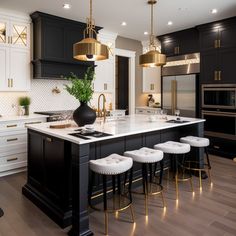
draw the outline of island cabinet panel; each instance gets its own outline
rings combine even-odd
[[[28,131],[28,138],[29,142],[28,149],[28,181],[23,189],[23,193],[29,198],[54,220],[57,223],[62,227],[65,227],[71,224],[71,215],[71,145],[69,142],[32,131]]]

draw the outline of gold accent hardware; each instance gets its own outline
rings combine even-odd
[[[214,42],[214,47],[217,48],[218,48],[218,42],[217,38]]]
[[[174,47],[174,54],[177,54],[177,47]]]
[[[212,146],[216,149],[220,149],[220,147],[216,145]]]
[[[166,55],[162,54],[157,50],[157,46],[155,44],[155,38],[153,30],[154,26],[153,25],[153,14],[154,16],[153,12],[154,4],[156,4],[156,0],[149,0],[147,4],[151,5],[151,30],[149,46],[149,50],[147,53],[143,54],[139,57],[139,65],[142,67],[155,67],[162,66],[166,64]]]
[[[13,85],[13,79],[10,79],[11,84],[10,82],[11,86],[10,86],[12,89]]]
[[[52,138],[46,137],[46,141],[48,142],[52,142]]]
[[[15,161],[19,159],[17,158],[9,158],[11,159],[7,159],[7,162]]]
[[[218,71],[214,71],[214,80],[218,80]]]
[[[95,61],[104,60],[109,58],[109,49],[108,47],[97,40],[97,33],[95,29],[95,22],[93,18],[92,17],[92,0],[90,0],[90,15],[87,19],[87,25],[84,31],[84,39],[79,42],[75,43],[73,46],[73,51],[74,59],[80,60],[83,61]]]
[[[218,43],[218,48],[222,47],[221,46],[221,40],[219,38]]]
[[[17,138],[13,138],[11,139],[7,139],[7,142],[17,141],[19,139]]]
[[[176,80],[172,80],[171,83],[171,95],[172,105],[171,109],[172,111],[172,115],[174,114],[177,107],[177,82]]]
[[[106,98],[104,94],[100,94],[98,98],[98,117],[103,117],[104,119],[104,123],[106,119]],[[101,111],[100,107],[100,101],[103,96],[103,107]]]
[[[10,128],[17,127],[17,124],[12,124],[14,125],[8,125],[5,127]]]
[[[180,47],[178,45],[178,54],[180,54]]]
[[[107,83],[104,83],[104,90],[107,90]]]
[[[218,71],[218,79],[220,82],[221,78],[221,71]]]
[[[25,123],[25,126],[33,124],[37,124],[42,123],[41,121],[38,121],[34,122],[29,122]]]
[[[8,77],[8,88],[10,88],[10,79]]]

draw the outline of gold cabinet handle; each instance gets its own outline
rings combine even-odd
[[[48,142],[52,142],[52,138],[46,137],[46,141]]]
[[[175,47],[174,50],[174,54],[175,54],[179,53],[177,51],[177,47]]]
[[[217,38],[214,42],[214,47],[217,48],[218,48],[218,42]]]
[[[17,127],[17,124],[12,124],[14,125],[8,125],[5,127],[10,128]]]
[[[221,78],[221,71],[218,71],[218,79],[220,82]]]
[[[10,88],[10,79],[8,77],[8,88]]]
[[[214,71],[214,79],[215,81],[218,80],[218,71]]]
[[[213,147],[216,149],[220,149],[220,147],[215,145]]]
[[[17,138],[13,138],[11,139],[7,139],[7,142],[17,141],[19,139]]]
[[[221,40],[219,38],[218,43],[218,48],[222,47],[221,46]]]
[[[178,45],[177,49],[178,47],[178,52],[177,52],[179,55],[180,51],[180,47]]]
[[[13,86],[13,79],[11,77],[11,89]]]
[[[154,84],[150,84],[150,90],[154,90]]]
[[[11,159],[7,159],[7,162],[15,161],[19,159],[17,158],[9,158]]]

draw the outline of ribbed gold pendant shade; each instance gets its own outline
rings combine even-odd
[[[95,22],[93,18],[92,17],[92,0],[90,0],[90,15],[88,19],[87,17],[87,26],[85,30],[84,31],[84,39],[79,42],[75,43],[73,46],[73,58],[82,61],[95,61],[104,60],[109,58],[109,51],[108,47],[97,40],[97,33],[95,29]]]
[[[108,49],[107,46],[102,44],[97,40],[93,38],[86,38],[81,41],[73,45],[73,54],[75,59],[82,61],[96,61],[108,59],[109,55]]]
[[[139,61],[140,66],[145,67],[154,67],[161,66],[166,64],[166,55],[160,53],[156,50],[152,50],[140,56]]]
[[[156,5],[156,0],[149,0],[147,4],[151,5],[151,30],[149,47],[149,51],[146,53],[141,55],[139,59],[139,65],[143,67],[155,67],[162,66],[166,64],[166,56],[158,51],[157,52],[157,47],[155,44],[154,40],[153,25],[153,7],[155,3]]]

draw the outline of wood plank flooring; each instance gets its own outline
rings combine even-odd
[[[180,183],[180,198],[177,206],[175,199],[175,193],[174,185],[171,182],[165,192],[167,207],[165,212],[161,206],[161,200],[159,196],[149,199],[149,216],[147,219],[144,214],[144,203],[143,196],[134,196],[134,206],[136,222],[135,224],[130,223],[130,213],[128,209],[125,213],[120,213],[118,219],[113,215],[109,215],[109,235],[122,236],[141,236],[145,235],[152,236],[167,236],[171,235],[176,236],[200,235],[209,236],[225,236],[236,235],[236,164],[232,160],[211,156],[213,187],[209,185],[208,180],[203,180],[203,190],[200,194],[198,187],[198,179],[194,177],[195,196],[190,191],[190,185],[188,182]],[[0,178],[0,207],[4,209],[5,215],[0,220],[0,236],[66,236],[69,228],[62,230],[49,218],[21,194],[21,189],[26,180],[26,172],[14,175]],[[95,235],[103,235],[103,214],[99,212],[92,212],[90,215],[91,228]]]

